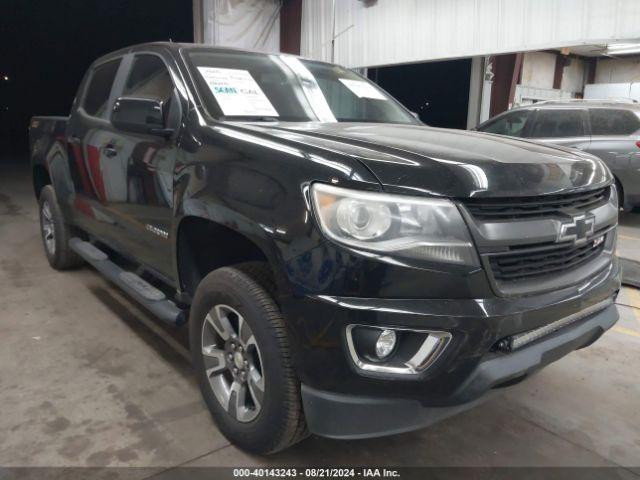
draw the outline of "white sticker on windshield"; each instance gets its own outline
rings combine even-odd
[[[258,84],[247,70],[207,67],[197,67],[209,87],[225,116],[280,116]]]
[[[368,82],[356,80],[340,78],[339,81],[343,83],[350,90],[357,96],[360,98],[367,98],[385,100],[387,99],[383,94],[372,85]]]

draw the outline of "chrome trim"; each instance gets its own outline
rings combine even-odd
[[[346,338],[349,352],[351,359],[357,368],[367,372],[378,373],[383,373],[403,375],[416,375],[423,372],[433,364],[440,356],[449,343],[452,337],[450,332],[425,330],[397,327],[368,325],[360,324],[351,324],[346,327]],[[405,364],[406,367],[394,367],[363,361],[357,354],[353,340],[352,331],[355,327],[373,328],[382,330],[408,331],[427,335],[423,343],[413,356]]]
[[[169,235],[168,231],[155,226],[151,224],[146,224],[145,227],[146,230],[154,234],[159,236],[164,239],[168,239]]]

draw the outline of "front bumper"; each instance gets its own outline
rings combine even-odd
[[[302,397],[307,424],[313,433],[327,437],[348,439],[374,437],[404,432],[424,427],[474,406],[481,402],[487,392],[493,388],[517,382],[550,363],[577,349],[589,346],[618,321],[618,312],[614,304],[587,318],[558,331],[517,351],[506,354],[494,353],[479,362],[470,374],[449,397],[450,406],[438,407],[425,407],[418,400],[401,398],[375,397],[333,393],[315,389],[303,384]]]
[[[614,305],[579,320],[510,353],[495,350],[498,340],[542,327],[616,297],[620,287],[620,270],[616,257],[608,266],[582,283],[550,292],[516,297],[455,298],[459,291],[451,290],[452,299],[409,298],[383,299],[310,294],[284,299],[281,303],[288,322],[293,358],[302,386],[304,406],[311,430],[321,435],[348,438],[381,435],[420,427],[473,405],[492,389],[519,381],[534,371],[576,349],[588,345],[616,322],[617,314]],[[447,332],[451,333],[451,341],[433,365],[417,375],[374,374],[358,368],[350,358],[345,331],[352,324]]]

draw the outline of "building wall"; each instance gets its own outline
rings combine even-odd
[[[543,52],[528,52],[524,54],[521,79],[520,84],[528,87],[549,89],[553,88],[553,84],[556,60],[556,55],[551,53]]]
[[[598,59],[596,67],[595,83],[627,83],[640,82],[640,55],[639,57],[627,58],[605,59]]]
[[[202,9],[196,13],[196,18],[201,16],[202,29],[194,28],[197,36],[202,35],[202,41],[207,44],[236,47],[251,50],[269,52],[278,52],[280,48],[280,0],[199,0],[194,3],[194,9]]]
[[[334,2],[327,0],[304,0],[303,11],[301,52],[304,56],[331,61],[331,39],[335,30],[335,61],[350,67],[377,66],[513,52],[539,50],[584,44],[602,44],[615,40],[640,38],[640,0],[359,0],[336,0],[335,28],[332,7]]]
[[[577,58],[571,58],[571,64],[564,67],[564,68],[561,86],[561,90],[576,93],[583,93],[585,81],[587,77],[587,64],[584,60]]]
[[[528,52],[524,54],[521,80],[519,85],[539,89],[552,89],[553,85],[557,54],[546,52]],[[586,64],[582,59],[571,57],[570,64],[564,67],[560,91],[561,90],[574,93],[579,93],[583,92],[585,75]]]

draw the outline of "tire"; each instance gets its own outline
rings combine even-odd
[[[225,437],[239,448],[251,453],[264,455],[282,450],[304,438],[307,434],[300,396],[300,384],[292,366],[284,319],[270,292],[275,291],[268,267],[258,261],[212,271],[199,284],[192,303],[189,322],[190,344],[197,377],[205,401],[214,420]]]
[[[69,226],[65,221],[56,199],[55,191],[51,185],[47,185],[41,191],[39,198],[40,230],[45,254],[51,267],[57,270],[65,270],[78,267],[83,264],[83,260],[69,247],[69,240],[71,237],[71,231]]]

